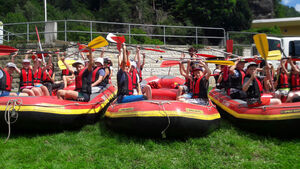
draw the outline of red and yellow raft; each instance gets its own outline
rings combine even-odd
[[[209,93],[209,97],[213,103],[215,103],[222,117],[222,118],[226,118],[233,122],[237,125],[243,128],[259,133],[266,133],[278,135],[300,135],[300,102],[292,103],[285,103],[278,105],[272,105],[257,107],[253,107],[249,108],[246,102],[238,99],[232,99],[228,96],[221,90],[214,88]]]
[[[33,131],[48,131],[53,130],[57,131],[60,130],[77,129],[87,124],[94,123],[99,120],[101,114],[105,112],[111,101],[115,98],[116,92],[116,88],[112,85],[108,85],[103,91],[99,93],[91,94],[91,98],[89,102],[83,102],[68,100],[60,100],[55,96],[45,96],[9,97],[11,96],[4,97],[0,97],[0,123],[1,129],[7,128],[9,123],[12,130]]]
[[[213,104],[209,101],[204,105],[195,104],[186,102],[176,101],[176,93],[177,91],[176,86],[184,83],[183,79],[177,77],[167,76],[156,76],[146,79],[141,83],[157,82],[160,88],[156,89],[152,89],[152,94],[153,100],[146,100],[134,102],[117,104],[112,104],[105,113],[105,121],[108,127],[114,130],[132,134],[147,136],[179,137],[196,136],[202,136],[207,134],[219,126],[220,116]]]

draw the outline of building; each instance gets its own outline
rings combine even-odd
[[[300,36],[300,17],[292,17],[290,18],[281,18],[269,19],[265,19],[253,20],[252,23],[252,28],[256,28],[271,27],[276,26],[280,28],[282,35],[287,36]]]

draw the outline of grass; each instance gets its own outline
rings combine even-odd
[[[113,132],[105,128],[102,121],[94,125],[89,125],[83,128],[79,131],[67,131],[59,133],[40,135],[13,135],[11,139],[5,144],[3,143],[6,136],[3,132],[0,136],[0,168],[69,168],[173,168],[294,168],[300,168],[300,139],[296,138],[288,140],[285,140],[248,133],[236,128],[226,121],[222,121],[221,128],[202,138],[190,138],[186,140],[174,140],[156,139],[132,137]]]

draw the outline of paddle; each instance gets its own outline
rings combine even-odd
[[[19,50],[13,47],[4,45],[0,45],[0,56],[5,55],[9,55],[14,52],[17,52]]]
[[[209,47],[205,48],[213,51],[216,51],[222,53],[232,56],[237,57],[241,57],[239,55],[233,54],[229,52],[226,52],[222,50],[214,49]]]
[[[257,34],[253,36],[253,39],[257,49],[261,56],[265,61],[266,63],[264,64],[268,65],[267,59],[268,59],[269,50],[269,46],[267,38],[267,35],[262,33],[263,34]],[[270,81],[273,91],[274,89],[274,85],[272,81],[272,80],[271,73],[267,73],[269,77],[268,77],[271,81],[271,83]]]
[[[203,62],[208,63],[209,63],[221,65],[234,65],[234,62],[233,61],[219,60],[207,60]],[[182,59],[177,60],[171,59],[164,59],[166,60],[164,61],[166,65],[168,62],[165,62],[166,61],[171,61],[169,62],[170,64],[177,63],[179,62],[180,64],[180,60],[184,60],[183,63],[186,63],[188,59],[189,60],[192,60],[193,63],[193,61],[197,62],[197,60],[203,60],[199,58],[200,59],[196,58],[190,59],[186,58],[186,59],[184,58]]]
[[[60,60],[59,59],[58,64],[59,68],[62,70],[67,69],[63,62]],[[72,64],[76,61],[74,60],[67,60],[66,58],[65,63],[67,64],[71,66],[72,66]]]
[[[226,41],[226,46],[227,52],[232,53],[233,51],[233,40],[230,40],[230,39]]]
[[[167,61],[163,61],[160,66],[161,67],[169,67],[177,65],[181,64],[180,63],[180,61],[172,60],[165,60]]]
[[[40,51],[43,51],[42,46],[41,44],[39,35],[38,30],[36,24],[35,26],[36,34],[37,36],[39,45]],[[44,55],[42,52],[42,57],[43,63],[47,63],[45,61]]]
[[[190,53],[188,52],[179,50],[167,48],[165,47],[157,47],[159,48],[167,50],[172,51],[183,53]],[[197,56],[201,56],[211,58],[217,57],[218,56],[208,54],[204,54],[196,53]]]
[[[88,50],[86,45],[78,43],[77,42],[78,48],[79,50],[83,49],[84,50],[80,51],[86,53],[90,51]],[[95,49],[92,49],[92,51],[95,51]]]
[[[90,49],[95,49],[103,47],[108,45],[108,42],[101,36],[99,36],[97,37],[90,42],[89,42],[87,47],[80,50],[71,54],[70,54],[65,57],[73,56],[71,55],[78,54],[80,52],[89,48]]]

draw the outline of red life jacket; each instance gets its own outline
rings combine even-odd
[[[291,72],[291,90],[293,91],[300,90],[300,75],[298,74],[292,74]]]
[[[89,74],[86,74],[86,72],[84,72],[89,70],[86,68],[85,68],[83,69],[78,73],[77,71],[75,78],[75,89],[76,91],[90,94],[91,92],[91,78]]]
[[[45,70],[42,75],[42,81],[45,82],[52,82],[50,78],[48,76]],[[47,70],[50,76],[51,78],[53,74],[53,73],[52,69],[48,69],[50,70]]]
[[[64,69],[63,71],[62,69],[62,77],[63,75],[68,76],[73,74],[68,70],[68,69]]]
[[[201,82],[203,82],[202,80],[204,76],[203,74],[200,78],[196,79],[194,79],[193,84],[193,98],[207,98],[207,95],[208,83],[204,84]]]
[[[278,83],[277,87],[278,89],[283,88],[288,88],[289,86],[289,80],[288,75],[280,72],[279,79],[278,78]]]
[[[41,83],[42,81],[42,73],[43,75],[42,70],[40,66],[38,69],[34,74],[34,83]]]
[[[21,70],[20,79],[20,87],[27,86],[34,86],[33,81],[33,73],[32,69],[27,69],[26,71],[23,67]]]
[[[98,81],[99,76],[99,72],[98,74],[100,68],[101,69],[100,67],[99,67],[95,67],[92,73],[92,83],[94,83],[97,79]]]
[[[1,70],[3,75],[0,79],[0,83],[1,81],[0,86],[0,90],[11,91],[11,88],[12,78],[8,72],[0,67],[0,72]]]
[[[130,71],[130,73],[132,80],[133,88],[135,89],[139,88],[138,87],[137,77],[138,73],[136,69],[132,70],[134,71]]]
[[[130,74],[126,72],[127,78],[128,79],[124,82],[128,85],[126,85],[127,87],[127,95],[132,95],[133,93],[133,81]]]
[[[250,86],[249,87],[247,91],[246,90],[247,98],[256,98],[260,99],[261,95],[263,92],[263,86],[259,79],[256,76],[252,82],[254,84]],[[249,78],[250,81],[251,75],[249,74],[245,76],[245,78]]]

